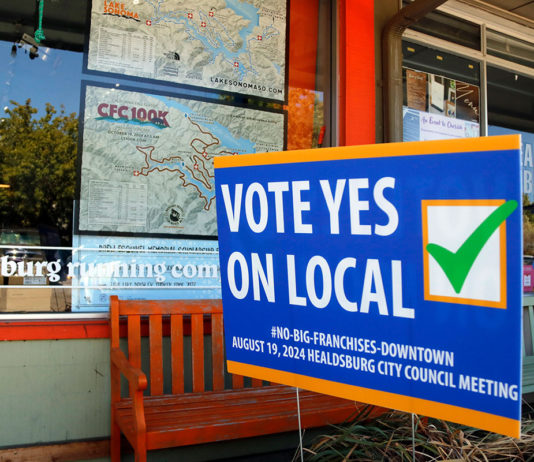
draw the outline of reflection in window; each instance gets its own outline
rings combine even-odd
[[[331,103],[330,87],[331,13],[331,3],[326,0],[299,0],[290,2],[290,26],[288,112],[288,135],[287,150],[313,148],[331,145],[330,116],[329,108]],[[303,21],[304,16],[307,20]]]
[[[488,78],[487,90],[488,98],[488,135],[521,134],[521,170],[522,179],[521,183],[524,202],[523,225],[523,251],[525,255],[534,255],[534,205],[534,155],[534,79],[519,74],[494,67],[488,66],[487,74]],[[526,266],[532,268],[532,260]]]
[[[407,41],[403,41],[402,45],[403,59],[403,66],[442,76],[472,84],[479,85],[480,79],[479,65],[477,61],[468,59],[446,52]]]
[[[190,298],[198,296],[199,291],[143,291],[132,286],[153,288],[155,269],[150,276],[102,274],[94,269],[106,270],[108,263],[120,269],[133,262],[146,262],[153,269],[162,264],[162,254],[148,255],[149,249],[184,248],[184,252],[168,253],[169,261],[186,255],[202,266],[207,258],[217,259],[217,241],[188,240],[167,230],[181,220],[180,209],[189,206],[190,217],[198,213],[196,206],[178,194],[165,204],[167,199],[181,183],[179,174],[169,175],[169,183],[151,204],[164,212],[157,216],[166,230],[156,237],[139,236],[139,230],[117,231],[107,225],[105,203],[120,202],[117,195],[101,193],[102,199],[92,210],[103,229],[87,230],[75,225],[80,205],[89,195],[82,196],[83,160],[90,149],[81,136],[85,119],[81,118],[81,101],[87,110],[85,87],[92,85],[123,95],[136,93],[138,100],[132,107],[143,107],[143,99],[151,94],[217,105],[240,112],[236,115],[261,114],[253,128],[266,138],[255,144],[225,139],[226,145],[237,144],[244,147],[240,152],[266,151],[276,141],[278,150],[287,142],[288,149],[309,148],[331,145],[331,40],[332,1],[326,0],[291,0],[288,4],[290,10],[289,43],[280,42],[288,52],[288,103],[259,99],[258,95],[216,90],[202,85],[194,87],[136,76],[83,69],[84,55],[91,41],[87,22],[90,6],[101,9],[106,2],[56,0],[46,3],[43,30],[46,38],[35,44],[37,4],[34,0],[22,0],[1,6],[3,28],[0,32],[0,52],[4,64],[0,70],[0,302],[0,312],[43,312],[52,311],[95,312],[107,310],[110,294],[122,288],[121,295],[140,298],[168,296]],[[128,158],[126,150],[114,149],[120,161],[92,163],[101,176],[101,184],[131,184],[142,173],[137,164],[142,157]],[[215,146],[209,127],[212,119],[207,111],[194,119],[199,134],[195,151],[210,161],[206,146]],[[126,125],[123,136],[131,141],[131,132],[146,135],[145,114],[136,112],[139,125]],[[176,160],[174,139],[184,134],[177,129],[169,135],[164,154]],[[181,65],[179,53],[172,53],[166,69],[170,71]],[[279,129],[264,123],[274,111],[280,116]],[[133,144],[134,154],[151,152],[144,136],[137,149]],[[195,50],[191,55],[201,57],[200,44],[187,42],[186,51]],[[221,287],[213,276],[208,296],[217,294]],[[201,246],[210,246],[206,255],[188,255]],[[120,117],[110,117],[115,132],[121,131]],[[190,279],[175,280],[176,285],[198,284]],[[114,58],[114,54],[102,47],[103,60]],[[103,188],[92,187],[92,197],[98,198]],[[278,49],[274,48],[258,55],[263,60]],[[284,132],[283,108],[287,111],[288,130]],[[93,248],[90,255],[78,251],[77,247]],[[262,34],[253,37],[264,44],[268,42]],[[99,154],[108,151],[110,144],[104,142]],[[279,40],[266,23],[274,44]],[[113,174],[119,171],[127,172],[118,180]],[[118,18],[100,17],[107,24]],[[125,53],[125,47],[118,45],[112,49]],[[104,130],[98,140],[106,139],[109,132]],[[114,104],[117,99],[109,98],[104,104]],[[141,27],[152,26],[143,19]],[[205,183],[210,183],[212,175],[207,175]],[[247,124],[236,124],[243,131]],[[139,252],[124,250],[125,245]],[[220,124],[224,136],[227,126]],[[85,123],[85,135],[91,131]],[[122,37],[132,36],[127,30]],[[89,82],[82,88],[82,80]]]
[[[534,67],[534,44],[526,42],[510,36],[494,31],[488,29],[486,34],[487,38],[487,50],[488,54],[502,58],[525,66]]]
[[[34,59],[29,59],[29,52],[23,46],[10,56],[11,43],[0,41],[0,52],[10,57],[1,72],[4,85],[1,86],[2,114],[0,121],[0,183],[6,185],[0,193],[0,219],[2,229],[26,229],[31,232],[46,228],[48,237],[54,231],[56,235],[49,244],[70,245],[72,230],[72,207],[75,188],[75,162],[77,151],[78,127],[79,86],[81,71],[81,53],[43,48],[39,49],[39,55]],[[50,238],[43,237],[39,243]]]
[[[439,11],[433,11],[409,27],[410,29],[464,46],[478,50],[480,50],[480,27],[475,24]],[[403,0],[404,6],[410,2]]]
[[[404,141],[417,141],[452,138],[462,138],[479,136],[480,112],[480,98],[478,82],[479,70],[478,64],[445,52],[403,41],[404,64],[403,75],[403,137]]]
[[[488,66],[487,72],[488,78],[487,90],[488,96],[488,123],[491,125],[497,125],[518,130],[525,131],[534,132],[534,79],[525,76],[518,73],[505,70],[492,66]]]

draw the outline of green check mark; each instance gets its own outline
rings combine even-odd
[[[488,216],[473,232],[455,253],[450,251],[439,245],[431,243],[427,244],[426,249],[441,267],[457,294],[461,291],[470,270],[479,254],[492,235],[519,205],[515,200],[510,200],[501,205]]]

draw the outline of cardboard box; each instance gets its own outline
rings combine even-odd
[[[51,311],[51,306],[52,288],[45,287],[31,288],[32,285],[35,286],[35,282],[41,282],[31,278],[25,281],[23,277],[10,277],[4,279],[4,286],[1,290],[0,311],[9,312],[47,312]],[[9,286],[22,286],[27,284],[28,288],[23,287],[9,288]]]

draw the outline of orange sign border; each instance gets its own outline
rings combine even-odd
[[[521,421],[509,418],[461,407],[423,399],[346,384],[263,367],[227,360],[228,372],[235,374],[269,380],[276,383],[280,383],[325,394],[355,401],[359,401],[387,408],[393,408],[405,412],[422,414],[426,416],[458,423],[514,437],[520,439]]]
[[[419,142],[409,142],[325,148],[238,155],[234,156],[221,156],[213,158],[215,169],[221,168],[284,164],[364,158],[380,158],[419,155],[432,155],[446,153],[462,153],[506,150],[521,149],[521,140],[520,135],[502,135],[489,137]]]

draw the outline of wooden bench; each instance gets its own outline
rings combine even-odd
[[[138,301],[121,301],[115,295],[111,299],[110,324],[111,328],[111,461],[120,461],[120,434],[123,433],[134,449],[136,461],[146,461],[147,450],[197,444],[290,431],[298,429],[297,406],[295,388],[278,385],[265,385],[259,380],[252,380],[252,387],[245,388],[243,376],[232,376],[232,389],[225,389],[222,304],[220,300]],[[302,390],[299,397],[302,427],[317,427],[345,421],[355,414],[359,406],[354,402]],[[191,321],[191,350],[192,392],[184,392],[184,318]],[[170,371],[172,385],[170,393],[164,394],[163,361],[163,320],[170,323]],[[148,320],[150,370],[148,376],[141,370],[141,318],[147,316]],[[128,358],[120,348],[119,320],[121,316],[127,317]],[[204,326],[211,326],[211,351],[204,351]],[[128,380],[129,397],[121,397],[121,373]],[[211,356],[211,373],[205,378],[205,356]],[[145,394],[150,382],[150,396]]]

